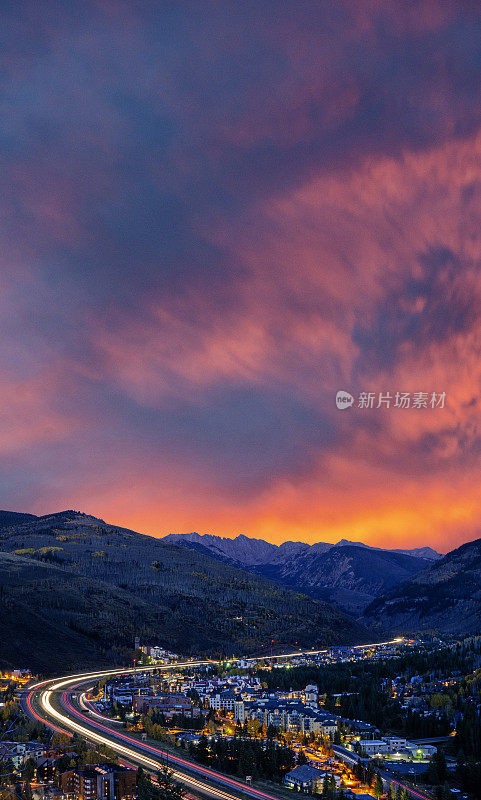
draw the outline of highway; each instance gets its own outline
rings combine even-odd
[[[115,723],[82,707],[88,705],[85,701],[76,708],[71,694],[82,694],[82,686],[106,676],[112,676],[160,668],[151,666],[125,670],[121,669],[86,673],[42,682],[32,687],[25,701],[26,710],[29,715],[55,730],[71,736],[75,733],[94,743],[109,746],[125,763],[143,767],[147,772],[155,774],[168,760],[169,768],[173,770],[174,778],[184,785],[186,789],[199,795],[217,800],[236,800],[247,796],[256,800],[280,800],[274,796],[250,786],[236,779],[162,750],[155,746],[139,741],[118,728]],[[175,665],[176,669],[182,666],[200,666],[209,662],[198,661]]]
[[[279,659],[311,656],[325,654],[329,653],[329,649],[313,650],[305,649],[303,650],[297,650],[293,652],[274,655],[269,654],[266,652],[261,655],[245,658],[244,661],[248,663],[258,661],[259,659],[272,660]],[[403,637],[397,637],[395,639],[383,642],[355,645],[348,645],[347,648],[353,650],[358,650],[369,649],[375,647],[399,644],[405,641]],[[333,646],[331,649],[335,650],[337,646]]]
[[[218,663],[211,660],[181,662],[164,666],[153,665],[124,669],[112,669],[73,675],[44,681],[29,687],[25,703],[25,709],[29,715],[45,724],[54,730],[71,736],[75,733],[96,744],[108,746],[118,755],[122,763],[134,766],[141,766],[150,774],[154,774],[167,762],[175,777],[188,791],[187,800],[193,800],[192,792],[197,796],[219,800],[247,800],[280,800],[275,795],[264,792],[237,779],[195,763],[128,735],[117,721],[102,716],[86,699],[86,688],[89,683],[104,677],[160,670],[178,669],[184,667],[193,668]],[[409,786],[410,793],[419,800],[430,800],[427,796]],[[405,785],[390,778],[394,784]],[[383,779],[389,777],[383,772]],[[79,699],[74,700],[73,695]]]

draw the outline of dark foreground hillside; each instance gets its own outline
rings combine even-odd
[[[395,587],[377,599],[365,610],[365,622],[371,626],[378,626],[389,632],[408,633],[419,631],[434,631],[464,635],[481,632],[481,538],[461,546],[427,568],[411,579]]]
[[[345,615],[326,603],[312,599],[200,553],[111,525],[92,517],[71,511],[27,520],[0,529],[0,664],[11,666],[28,666],[51,673],[109,662],[127,663],[132,656],[134,638],[138,634],[143,641],[156,642],[182,654],[231,655],[235,653],[260,653],[270,649],[272,639],[275,647],[291,646],[295,641],[304,647],[362,640],[364,631]]]

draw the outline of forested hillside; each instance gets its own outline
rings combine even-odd
[[[409,578],[440,558],[440,554],[429,547],[421,547],[410,550],[393,550],[371,547],[361,543],[342,539],[335,544],[320,542],[311,545],[300,542],[286,542],[277,546],[262,540],[252,539],[239,534],[234,540],[205,534],[192,533],[166,536],[163,542],[176,543],[276,581],[287,588],[293,588],[315,598],[329,602],[357,617],[377,597],[398,583]]]
[[[71,668],[115,661],[126,662],[131,658],[135,636],[166,646],[182,654],[229,655],[242,652],[257,653],[299,642],[303,647],[363,640],[363,629],[327,603],[317,601],[200,553],[108,524],[99,519],[72,511],[57,514],[22,521],[0,529],[0,637],[3,643],[1,655],[5,664],[46,670]],[[34,635],[35,647],[23,632],[28,629]],[[58,649],[49,645],[55,641],[60,643]]]
[[[373,627],[378,626],[387,631],[399,633],[408,633],[414,631],[439,631],[465,635],[481,631],[481,538],[463,545],[447,554],[444,558],[432,564],[417,575],[390,590],[374,601],[365,611],[365,623]]]

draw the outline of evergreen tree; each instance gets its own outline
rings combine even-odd
[[[158,785],[154,785],[150,779],[140,767],[138,768],[136,781],[139,800],[182,800],[183,796],[183,790],[180,784],[174,781],[172,771],[163,766],[157,774]]]
[[[441,800],[451,800],[452,796],[448,783],[444,783],[441,794]]]
[[[237,772],[238,776],[245,779],[247,776],[251,776],[252,778],[256,778],[258,774],[255,755],[251,744],[242,742],[242,746],[240,751]]]
[[[208,764],[209,760],[208,742],[206,736],[203,734],[200,739],[199,743],[196,749],[196,759],[202,764]]]
[[[166,767],[162,767],[157,774],[158,787],[161,800],[182,800],[183,796],[183,790],[181,785],[173,779],[173,772]]]
[[[35,762],[32,758],[28,758],[21,772],[22,778],[25,782],[29,782],[33,779],[35,772]]]
[[[427,780],[433,785],[439,785],[445,783],[448,773],[445,757],[443,751],[439,751],[434,754],[429,764],[426,776]]]
[[[375,778],[374,785],[374,793],[376,798],[379,798],[383,795],[384,791],[383,783],[382,778],[379,771],[378,771]]]
[[[369,763],[366,770],[366,776],[365,780],[368,785],[372,785],[373,782],[375,777],[375,772],[374,767],[370,761]]]

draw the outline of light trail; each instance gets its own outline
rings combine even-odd
[[[394,779],[392,779],[384,773],[386,781],[390,780],[392,784],[393,784],[407,790],[407,792],[415,797],[419,798],[421,800],[432,800],[431,798],[408,786]]]
[[[32,691],[26,699],[26,704],[28,708],[30,714],[36,719],[50,728],[56,731],[69,737],[73,737],[72,733],[56,726],[41,716],[33,709],[32,702],[34,692]]]
[[[300,650],[292,653],[273,655],[272,656],[265,653],[259,656],[242,659],[247,662],[252,662],[260,660],[267,660],[297,657],[324,654],[328,653],[331,649],[336,649],[337,645],[330,648],[318,650]],[[395,644],[399,644],[406,640],[400,637],[389,641],[368,644],[354,645],[345,645],[346,649],[367,649],[375,647],[385,646]],[[231,659],[235,661],[237,659]]]
[[[69,681],[54,684],[50,689],[43,691],[40,697],[41,706],[47,714],[68,727],[74,732],[96,743],[113,749],[119,754],[152,770],[156,771],[164,764],[163,759],[154,759],[141,754],[117,742],[113,742],[109,738],[75,722],[56,710],[52,704],[51,700],[53,692],[68,685]],[[178,780],[194,789],[222,800],[232,800],[232,795],[210,786],[196,779],[173,770],[174,777]]]
[[[110,669],[88,673],[82,673],[65,676],[65,679],[78,679],[86,682],[90,679],[95,679],[100,677],[120,675],[150,671],[156,669],[164,671],[173,669],[209,665],[216,665],[222,662],[209,659],[204,660],[177,662],[166,665],[159,665],[153,664],[145,666],[140,666],[125,668]],[[30,691],[36,689],[51,683],[53,679],[48,679],[26,687]]]
[[[71,676],[55,681],[43,681],[35,685],[26,700],[27,708],[32,716],[57,731],[71,736],[75,733],[98,744],[111,748],[119,755],[150,770],[156,771],[165,764],[166,754],[159,749],[136,740],[84,716],[72,706],[68,698],[68,690],[72,690],[78,684],[103,676],[133,673],[133,669],[123,670],[108,670]],[[192,775],[188,775],[173,768],[173,764],[197,773],[210,781],[223,784],[239,793],[248,795],[257,800],[279,800],[276,797],[244,784],[232,778],[168,753],[169,768],[173,770],[174,778],[192,790],[219,800],[239,800],[238,795],[214,786]],[[55,693],[62,690],[62,700],[69,713],[88,723],[89,727],[74,720],[54,707],[52,703]],[[38,701],[46,716],[44,718],[33,709],[32,700],[38,689]],[[155,665],[136,669],[135,672],[156,669]],[[207,662],[187,662],[184,666],[198,666]],[[52,722],[52,719],[69,730],[65,730]],[[173,669],[171,664],[163,669]],[[98,731],[105,731],[108,736]]]
[[[204,660],[179,662],[166,665],[151,665],[132,668],[120,668],[76,674],[57,679],[41,681],[31,686],[26,702],[29,713],[35,718],[58,732],[71,737],[75,733],[114,750],[117,754],[140,764],[148,769],[157,771],[165,762],[166,753],[160,749],[139,741],[92,719],[92,716],[110,723],[116,722],[94,711],[91,704],[85,697],[85,692],[80,695],[80,706],[90,706],[89,717],[76,710],[68,699],[68,693],[77,686],[99,678],[148,672],[216,665],[223,662],[206,659]],[[168,753],[169,766],[173,763],[180,767],[197,773],[214,782],[223,784],[240,793],[248,795],[256,800],[279,800],[274,796],[207,768]],[[173,769],[174,777],[181,783],[202,794],[221,800],[239,800],[238,796],[212,786],[195,777]],[[53,693],[62,690],[61,702],[70,714],[88,723],[88,727],[57,710],[52,704]],[[298,652],[273,656],[277,659],[320,654],[329,652],[325,649]],[[401,643],[404,639],[396,639],[386,642],[352,646],[352,649],[364,649]],[[37,692],[39,705],[45,713],[45,718],[37,713],[32,704],[33,699]],[[410,792],[421,800],[429,800],[424,795],[410,789]],[[250,662],[270,657],[264,655],[245,659]],[[52,722],[52,719],[65,727],[62,728]],[[105,731],[108,736],[98,731]]]
[[[121,725],[124,723],[120,720],[115,719],[106,716],[99,713],[94,706],[92,701],[88,699],[85,692],[80,695],[78,702],[80,706],[83,710],[87,711],[93,716],[103,721]]]
[[[168,758],[169,764],[174,763],[185,768],[199,773],[210,779],[226,784],[234,788],[238,791],[246,792],[246,786],[238,781],[225,775],[177,756],[145,743],[118,731],[113,731],[107,726],[94,722],[95,728],[100,729],[114,736],[116,740],[120,739],[161,758],[163,763]],[[63,692],[61,699],[62,703],[70,713],[78,718],[83,719],[83,715],[73,707],[68,698],[68,692]],[[247,787],[247,793],[255,797],[260,797],[266,800],[276,800],[273,796],[254,788]]]

